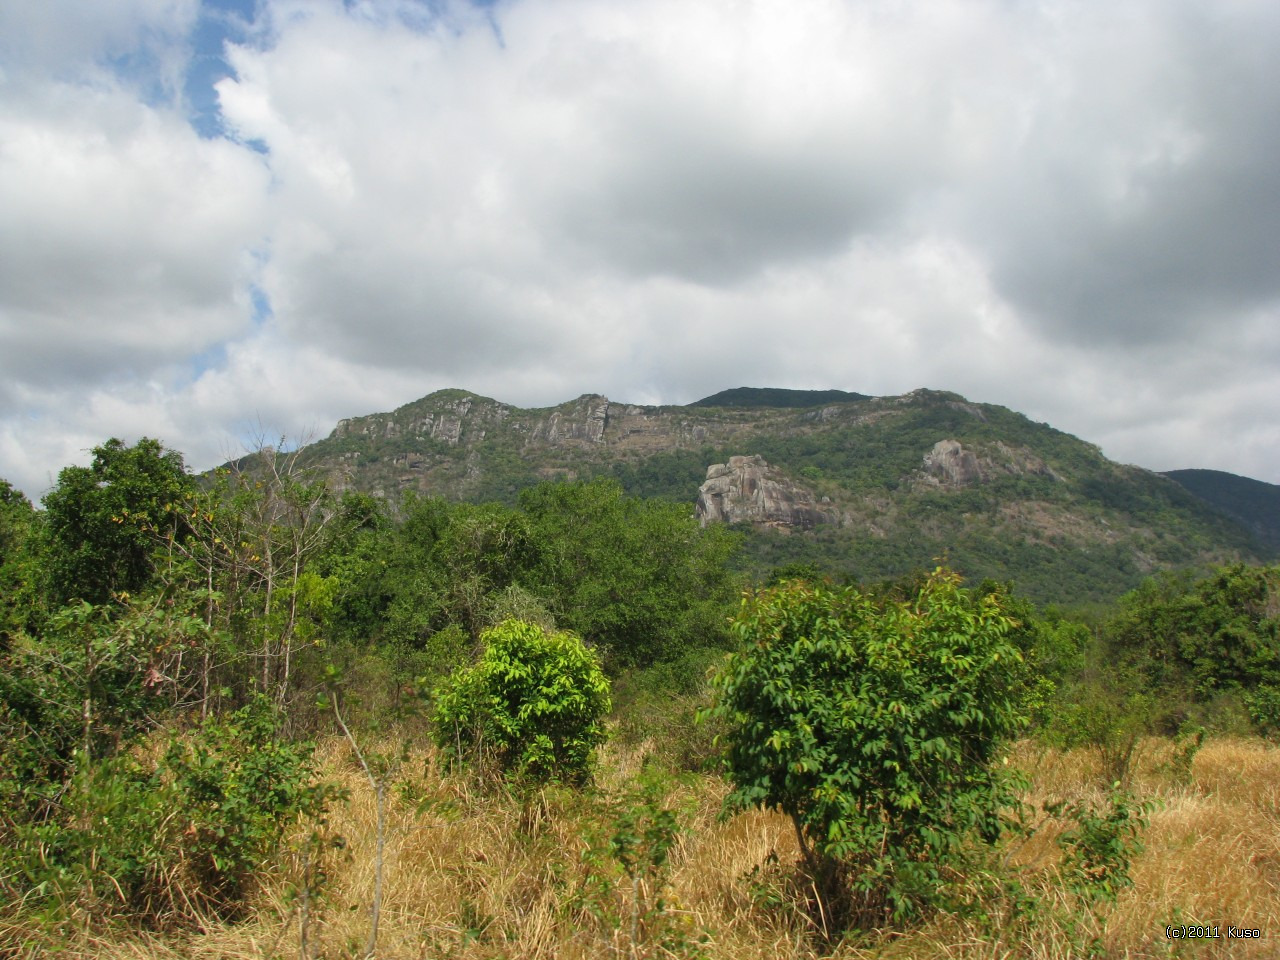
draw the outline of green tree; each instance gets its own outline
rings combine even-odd
[[[194,491],[194,481],[185,469],[181,453],[166,449],[158,440],[144,438],[132,447],[114,438],[93,450],[93,461],[89,467],[70,466],[60,471],[58,483],[44,498],[48,544],[48,566],[53,598],[59,604],[76,598],[94,604],[108,602],[115,593],[141,591],[150,581],[154,572],[153,557],[160,539],[184,527],[184,513],[173,510]]]
[[[607,738],[603,720],[610,708],[609,684],[594,653],[570,632],[549,633],[532,624],[512,619],[483,633],[484,650],[476,664],[456,671],[438,691],[435,716],[437,743],[442,749],[461,760],[484,765],[492,761],[503,774],[539,782],[561,780],[580,784],[590,776],[592,753]]]
[[[1168,574],[1146,581],[1141,588],[1123,597],[1120,613],[1103,628],[1110,661],[1122,663],[1146,690],[1162,690],[1160,726],[1174,730],[1187,715],[1219,698],[1249,698],[1256,690],[1280,686],[1280,569],[1236,564],[1221,568],[1197,581],[1186,575]]]
[[[380,640],[391,597],[387,574],[393,529],[383,502],[367,494],[347,492],[339,500],[331,534],[322,553],[316,560],[315,569],[322,576],[335,578],[338,585],[330,617],[326,626],[332,640],[358,646]]]
[[[425,678],[434,683],[478,647],[481,632],[508,617],[522,618],[546,604],[517,585],[526,578],[537,551],[526,516],[503,505],[451,504],[439,498],[408,498],[403,523],[382,538],[381,570],[372,571],[376,584],[364,592],[375,594],[382,609],[375,635],[398,681]]]
[[[42,617],[44,608],[44,576],[38,545],[42,520],[27,498],[5,480],[0,479],[0,653],[9,648],[17,634],[34,630]]]
[[[945,897],[947,879],[971,839],[994,841],[1002,829],[1002,812],[1015,801],[1010,776],[996,762],[1001,746],[1025,726],[1029,684],[1023,656],[1009,636],[1015,625],[999,592],[966,592],[955,574],[939,568],[908,596],[793,582],[746,597],[732,628],[740,646],[713,684],[717,697],[710,713],[727,724],[728,766],[734,789],[726,801],[729,808],[771,807],[790,815],[805,858],[827,900],[824,916],[838,915],[841,902],[862,922],[881,923],[887,913],[898,919]]]
[[[614,666],[642,665],[676,657],[687,648],[722,645],[726,640],[726,623],[738,586],[726,566],[738,538],[720,525],[701,529],[688,506],[626,497],[617,481],[602,478],[589,482],[544,484],[521,493],[520,506],[528,514],[539,549],[536,566],[523,584],[536,595],[548,598],[556,621],[600,646]]]

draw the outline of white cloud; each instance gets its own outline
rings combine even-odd
[[[326,431],[337,418],[389,408],[443,386],[463,386],[522,405],[551,404],[590,390],[637,402],[684,402],[736,384],[833,387],[884,394],[930,385],[1013,407],[1102,444],[1110,455],[1158,467],[1215,466],[1280,481],[1271,412],[1280,404],[1280,283],[1272,264],[1280,230],[1280,8],[1260,0],[1010,4],[1001,0],[695,4],[673,0],[513,0],[482,10],[463,4],[267,2],[249,42],[227,51],[236,76],[217,86],[226,127],[239,141],[200,139],[117,62],[182,63],[194,5],[156,1],[95,7],[63,37],[42,14],[0,10],[0,22],[31,41],[0,50],[0,369],[0,472],[29,487],[80,449],[117,432],[161,434],[206,467],[260,420],[267,432]],[[252,286],[268,298],[271,312],[255,317]]]

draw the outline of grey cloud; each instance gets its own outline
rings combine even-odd
[[[1050,53],[1074,78],[1069,96],[1042,89],[1042,106],[1055,108],[1036,119],[1025,140],[999,163],[994,181],[970,194],[975,239],[992,251],[995,280],[1030,320],[1058,339],[1121,344],[1168,338],[1180,341],[1280,296],[1274,251],[1280,248],[1280,170],[1273,161],[1280,149],[1280,72],[1280,11],[1268,4],[1227,8],[1185,5],[1138,7],[1160,44],[1138,29],[1099,50],[1091,32],[1113,26],[1105,15],[1080,27],[1086,36]]]
[[[7,212],[0,226],[0,337],[5,347],[0,366],[8,376],[47,386],[62,382],[85,386],[127,375],[145,376],[154,365],[179,361],[241,331],[247,320],[246,292],[253,266],[249,252],[262,236],[258,209],[265,194],[266,173],[250,154],[227,143],[200,140],[179,117],[140,105],[125,90],[109,85],[89,87],[57,83],[34,96],[0,105],[0,203]]]
[[[580,249],[595,251],[597,261],[639,274],[664,273],[700,282],[726,284],[752,276],[766,266],[836,253],[858,232],[870,231],[887,216],[896,198],[821,156],[770,156],[755,154],[731,140],[667,135],[645,154],[627,157],[605,182],[589,185],[563,203],[564,226],[568,240]]]

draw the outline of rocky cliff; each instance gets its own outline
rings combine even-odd
[[[922,467],[925,481],[949,487],[960,487],[991,481],[999,477],[1028,475],[1062,480],[1041,458],[1028,450],[1015,448],[999,441],[985,445],[984,449],[977,450],[967,447],[954,439],[944,439],[938,441],[923,458]]]

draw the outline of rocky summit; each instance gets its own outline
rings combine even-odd
[[[924,389],[891,398],[831,391],[738,388],[685,406],[641,406],[590,393],[551,408],[521,408],[462,390],[441,390],[394,411],[342,420],[328,437],[305,448],[300,461],[325,475],[337,489],[367,492],[395,504],[406,492],[471,501],[515,502],[521,490],[543,481],[613,477],[631,494],[687,502],[703,524],[728,524],[744,534],[743,564],[759,573],[794,563],[862,579],[903,574],[944,557],[969,575],[1011,580],[1033,595],[1083,600],[1112,598],[1159,569],[1272,558],[1276,551],[1247,521],[1216,508],[1171,478],[1107,460],[1096,446],[1000,406],[973,402],[953,393]]]

